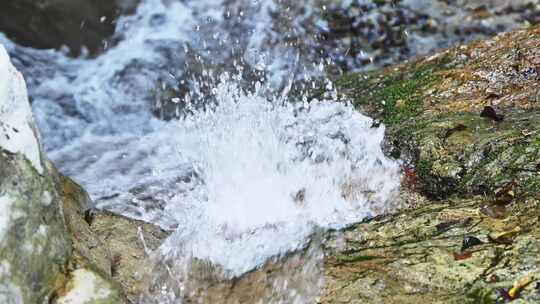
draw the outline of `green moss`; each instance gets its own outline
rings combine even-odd
[[[426,180],[430,178],[431,176],[431,171],[432,165],[429,161],[422,159],[418,161],[416,165],[416,173],[418,177],[422,180]]]
[[[540,135],[539,135],[535,137],[532,141],[530,145],[530,146],[534,148],[538,151],[540,151]]]
[[[492,304],[497,303],[495,302],[497,301],[492,298],[492,290],[488,289],[480,288],[471,291],[466,295],[467,299],[464,303],[487,304]]]
[[[523,192],[528,193],[535,194],[533,193],[538,193],[538,192],[540,188],[540,176],[534,176],[522,182],[521,185],[520,185],[523,190]]]
[[[418,93],[421,88],[434,81],[437,77],[433,75],[431,69],[427,68],[415,72],[410,79],[400,79],[396,77],[391,77],[385,80],[385,85],[383,89],[376,93],[376,97],[383,105],[383,122],[389,126],[402,123],[404,121],[416,116],[422,109],[422,101]]]
[[[370,114],[380,119],[388,126],[398,125],[415,117],[423,110],[423,103],[421,93],[426,87],[439,79],[435,72],[442,69],[445,61],[443,60],[437,63],[421,65],[410,70],[394,70],[382,72],[358,73],[354,73],[346,75],[336,81],[337,86],[346,90],[349,96],[353,98],[355,106],[369,109],[363,109],[368,112],[375,112]]]

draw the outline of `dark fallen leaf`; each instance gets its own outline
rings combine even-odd
[[[97,213],[97,210],[93,208],[91,208],[84,211],[84,218],[86,222],[90,225],[92,224],[94,220]]]
[[[373,120],[371,125],[370,128],[379,128],[381,123],[379,121],[375,120]]]
[[[444,232],[448,230],[453,226],[454,226],[460,222],[459,220],[452,220],[454,221],[449,221],[440,223],[435,226],[437,230],[439,233]]]
[[[469,218],[465,218],[463,219],[455,220],[451,220],[446,222],[442,222],[438,224],[435,226],[438,232],[442,233],[451,229],[455,227],[455,226],[460,227],[465,227],[469,225],[473,219]]]
[[[458,124],[458,125],[446,131],[444,137],[445,139],[451,136],[453,133],[466,130],[466,126],[462,124]]]
[[[517,186],[517,182],[513,181],[509,183],[508,183],[501,188],[496,191],[495,196],[495,203],[499,204],[506,205],[510,203],[514,200],[515,196],[515,194],[514,190]]]
[[[306,189],[304,188],[302,188],[293,195],[293,199],[295,203],[299,205],[303,205],[303,204],[305,200]]]
[[[464,260],[469,258],[472,257],[472,252],[461,252],[459,253],[454,253],[454,258],[456,261],[460,260]]]
[[[479,239],[473,236],[465,236],[462,243],[462,247],[461,250],[464,251],[471,247],[483,244],[483,242]]]
[[[540,172],[540,163],[538,163],[535,168],[536,170],[536,171]]]
[[[486,106],[483,110],[480,115],[482,117],[488,118],[493,120],[499,122],[503,121],[504,117],[505,116],[497,114],[494,108],[490,106]]]

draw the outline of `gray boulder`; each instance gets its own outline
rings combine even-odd
[[[107,251],[86,227],[81,219],[87,195],[81,188],[79,195],[69,189],[78,189],[73,182],[59,174],[51,163],[44,156],[29,104],[24,80],[22,76],[12,65],[5,49],[0,44],[0,303],[12,304],[27,303],[122,303],[124,298],[110,280],[107,263]],[[102,250],[88,248],[94,245]],[[83,245],[79,244],[81,239],[87,242]]]
[[[20,44],[36,48],[58,48],[64,45],[69,47],[72,55],[78,55],[84,45],[93,54],[99,53],[104,47],[103,40],[108,38],[114,33],[115,25],[115,20],[119,15],[133,12],[140,0],[98,0],[94,1],[82,0],[5,0],[0,2],[0,32],[4,32],[9,38]]]

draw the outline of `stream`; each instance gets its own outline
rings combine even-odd
[[[227,277],[238,277],[264,265],[270,258],[286,255],[312,245],[315,232],[340,228],[397,208],[401,173],[400,162],[386,157],[381,149],[385,127],[356,111],[349,101],[338,96],[331,81],[325,77],[327,69],[334,67],[339,49],[323,52],[312,45],[318,44],[316,30],[329,26],[318,17],[327,9],[318,1],[306,1],[303,5],[275,0],[230,1],[226,0],[173,1],[143,0],[134,14],[120,17],[116,25],[116,33],[104,53],[96,57],[69,58],[63,51],[40,50],[19,46],[0,33],[0,39],[26,77],[33,109],[47,153],[62,172],[80,182],[92,197],[95,207],[158,225],[172,233],[155,254],[176,261],[205,260],[219,267]],[[281,295],[263,302],[307,303],[312,301],[317,292],[289,285],[285,274],[276,288]],[[184,291],[164,286],[159,303],[179,303]],[[305,272],[306,282],[316,288],[321,275],[317,268],[315,279]],[[311,249],[313,261],[320,261],[321,250]],[[178,274],[177,283],[189,285],[189,278]]]

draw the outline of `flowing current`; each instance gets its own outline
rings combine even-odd
[[[296,45],[291,43],[275,24],[276,15],[290,7],[276,0],[240,1],[212,0],[182,1],[143,0],[134,15],[121,17],[117,24],[116,43],[96,58],[70,58],[57,51],[40,51],[18,46],[0,34],[0,43],[4,44],[27,79],[32,105],[48,155],[64,173],[83,184],[99,208],[153,223],[173,232],[159,250],[159,254],[172,257],[191,256],[220,266],[229,276],[238,276],[263,264],[266,260],[304,247],[315,230],[343,227],[394,207],[400,176],[398,163],[385,157],[380,149],[385,127],[375,128],[371,119],[357,112],[343,100],[339,100],[329,81],[315,82],[312,78],[321,75],[325,64],[323,59],[315,61]],[[281,17],[291,33],[301,31],[302,20],[311,14],[309,7],[317,7],[315,2],[298,11],[294,18]],[[309,89],[318,89],[322,85],[329,93],[319,100],[307,98]],[[168,114],[175,119],[160,119]]]

